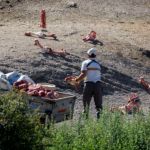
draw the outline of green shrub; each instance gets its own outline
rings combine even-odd
[[[37,114],[33,112],[32,112],[28,106],[28,104],[23,94],[20,94],[16,92],[10,92],[8,93],[0,96],[0,150],[36,150],[40,149],[40,150],[44,149],[42,145],[43,135],[43,131],[42,127],[39,122],[39,118]]]
[[[21,95],[15,92],[11,92],[0,97],[0,150],[150,150],[150,114],[144,115],[136,114],[138,115],[122,115],[118,113],[112,113],[107,110],[104,110],[99,120],[91,119],[91,118],[87,120],[83,117],[80,118],[78,122],[72,121],[62,123],[62,125],[52,124],[47,128],[39,123],[39,116],[28,108],[28,104],[23,95]]]
[[[100,120],[96,120],[92,119],[87,120],[83,118],[77,123],[67,124],[65,124],[61,126],[54,129],[53,130],[53,134],[51,134],[51,146],[47,147],[47,150],[102,150],[149,150],[150,148],[150,115],[143,116],[139,115],[133,115],[135,116],[130,115],[124,116],[118,113],[113,113],[113,114],[106,110],[101,116]]]

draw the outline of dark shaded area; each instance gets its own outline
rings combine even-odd
[[[22,0],[1,0],[0,3],[0,9],[2,10],[6,8],[14,7],[14,6],[19,4]]]
[[[75,90],[75,88],[69,85],[64,82],[65,77],[69,75],[79,75],[80,71],[81,58],[78,56],[72,54],[65,57],[47,55],[47,54],[40,53],[38,57],[33,60],[29,58],[23,61],[20,61],[20,59],[6,58],[9,59],[9,65],[8,62],[6,64],[6,59],[0,61],[0,71],[7,73],[16,70],[21,73],[29,75],[35,82],[47,82],[55,84],[55,85],[61,89],[68,89]],[[106,67],[107,66],[102,65],[102,82],[104,94],[112,94],[116,91],[124,92],[126,93],[131,92],[135,92],[141,89],[141,85],[135,80],[132,77],[122,73],[114,69]],[[82,83],[79,88],[78,92],[81,93],[83,88],[83,83]],[[126,64],[128,60],[124,60]]]
[[[104,45],[103,42],[102,42],[99,40],[95,39],[95,40],[86,41],[89,43],[94,45],[98,45],[103,46]]]
[[[144,55],[149,58],[150,58],[150,50],[146,50],[142,48],[141,48],[138,50],[142,52],[142,55]]]
[[[131,77],[122,73],[117,71],[118,70],[111,69],[104,66],[102,66],[102,73],[103,75],[102,80],[104,92],[106,94],[113,94],[114,91],[117,91],[128,92],[126,93],[131,92],[136,92],[141,88],[140,84]]]
[[[35,39],[36,38],[40,39],[51,40],[49,41],[53,40],[57,42],[61,41],[56,37],[46,37],[42,38],[44,37],[39,37],[35,35],[31,35],[33,36],[28,36],[26,37],[33,38]]]
[[[96,45],[104,46],[102,45],[104,45],[103,42],[100,41],[96,39],[97,40],[92,41],[91,44]]]
[[[142,52],[142,54],[150,58],[150,51],[148,50],[146,50]]]

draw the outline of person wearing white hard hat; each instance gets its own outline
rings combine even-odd
[[[101,67],[100,63],[96,60],[96,49],[94,48],[92,48],[87,51],[88,57],[88,59],[82,62],[81,68],[81,72],[79,76],[77,77],[76,78],[76,82],[80,81],[84,79],[84,84],[83,97],[83,101],[84,111],[88,117],[89,108],[92,97],[94,98],[94,100],[97,112],[97,118],[101,117],[100,116],[100,113],[102,109],[102,94],[101,77]]]

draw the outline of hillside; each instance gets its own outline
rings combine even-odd
[[[150,56],[148,55],[150,50],[150,1],[148,0],[92,0],[74,0],[74,2],[78,4],[76,8],[68,6],[69,1],[65,0],[0,0],[0,43],[1,48],[0,55],[0,71],[7,72],[17,70],[20,72],[25,73],[32,77],[36,82],[48,82],[50,79],[52,83],[54,83],[63,91],[70,91],[79,96],[74,90],[63,82],[63,79],[69,74],[79,74],[81,61],[86,58],[86,50],[94,46],[98,49],[98,59],[102,64],[102,68],[104,87],[104,102],[110,104],[108,105],[126,103],[127,96],[131,92],[138,92],[143,102],[144,107],[148,109],[150,97],[142,88],[137,81],[140,75],[144,76],[146,80],[150,81]],[[59,49],[63,48],[72,54],[65,57],[66,58],[43,55],[38,48],[34,46],[34,38],[24,36],[25,31],[39,31],[39,14],[41,9],[45,9],[47,16],[47,29],[58,36],[58,41],[46,39],[40,39],[41,42],[55,49]],[[94,45],[82,42],[82,37],[89,33],[92,29],[97,32],[97,37],[104,45]],[[82,103],[81,98],[76,102],[76,108],[75,113],[76,115],[81,112]],[[94,104],[91,109],[94,113]]]

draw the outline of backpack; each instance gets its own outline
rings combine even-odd
[[[101,67],[100,63],[99,63],[95,60],[91,60],[86,66],[88,69],[88,66],[94,62],[100,66],[100,69],[94,69],[96,70],[100,70],[101,72]]]

